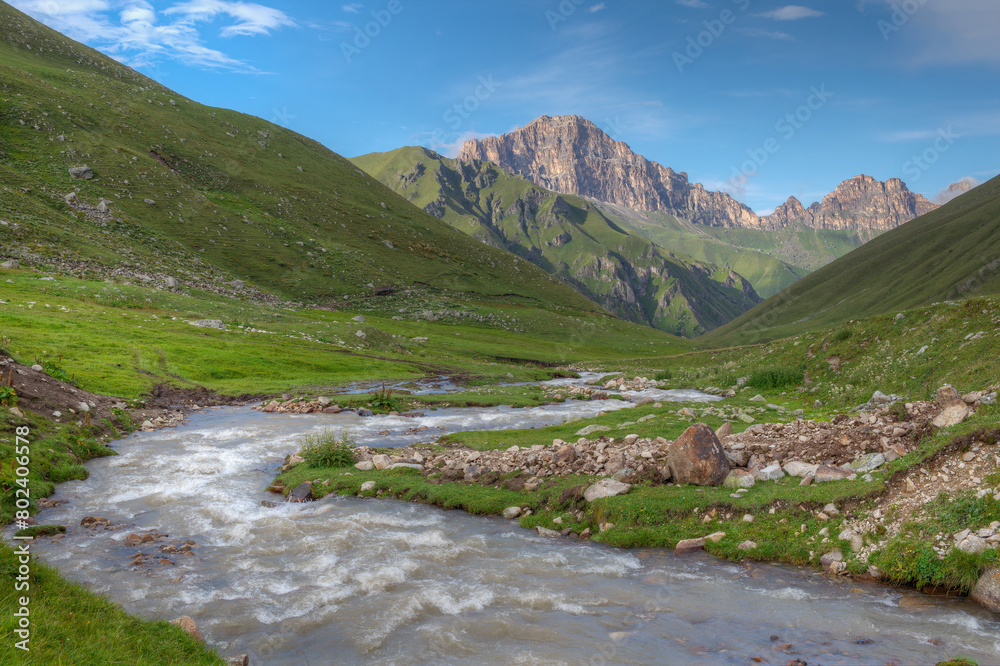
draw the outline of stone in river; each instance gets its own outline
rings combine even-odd
[[[1000,613],[1000,568],[993,568],[986,571],[979,579],[972,591],[969,598],[995,613]]]
[[[551,538],[559,538],[563,536],[560,532],[546,528],[542,526],[536,526],[536,532],[541,536]]]
[[[204,639],[194,620],[188,616],[180,616],[169,623],[179,626],[184,631],[200,643],[204,643]]]
[[[288,502],[306,502],[312,500],[313,498],[311,490],[312,482],[307,481],[299,485],[288,494]]]
[[[675,548],[674,555],[680,555],[690,553],[700,550],[704,550],[705,540],[704,538],[698,538],[696,539],[686,539],[678,542]]]

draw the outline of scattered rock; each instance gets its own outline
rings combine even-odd
[[[83,517],[80,523],[81,526],[88,527],[106,527],[111,525],[112,521],[106,518],[94,516]]]
[[[969,534],[955,547],[962,552],[969,554],[980,554],[986,551],[988,547],[986,540],[975,534]]]
[[[756,481],[752,473],[744,469],[737,468],[730,471],[723,485],[727,488],[733,489],[744,488],[749,488],[754,486]]]
[[[764,481],[778,480],[784,477],[785,475],[784,471],[779,463],[774,463],[758,471],[756,475],[757,480]]]
[[[695,552],[700,550],[704,550],[705,542],[705,538],[698,538],[694,539],[690,539],[680,540],[675,547],[674,555],[680,555]]]
[[[612,429],[608,426],[606,426],[597,424],[593,424],[585,427],[576,432],[576,436],[584,437],[596,432],[609,431]]]
[[[536,526],[536,532],[541,536],[551,538],[559,538],[563,535],[560,532],[546,528],[542,526]]]
[[[844,557],[840,550],[833,550],[822,555],[820,559],[820,563],[822,567],[832,573],[837,573],[844,569]]]
[[[842,480],[850,478],[853,474],[845,470],[839,468],[822,465],[817,468],[814,478],[814,482],[819,483]]]
[[[799,461],[790,461],[784,464],[783,468],[786,474],[790,476],[799,477],[803,478],[815,474],[819,466],[816,464],[810,464]]]
[[[632,485],[620,482],[613,479],[603,479],[588,487],[584,492],[584,497],[587,502],[592,502],[601,498],[612,497],[629,491]]]
[[[200,320],[188,322],[195,326],[200,327],[211,328],[221,330],[227,330],[226,325],[220,320],[210,320],[206,319],[204,320]]]
[[[360,487],[360,492],[367,492],[375,489],[376,485],[375,481],[370,480],[362,483]]]
[[[353,466],[360,471],[369,471],[375,468],[375,464],[371,461],[360,461]]]
[[[862,473],[874,470],[883,465],[886,461],[883,453],[868,453],[860,457],[851,463],[850,466],[855,473]]]
[[[755,541],[747,540],[742,542],[738,545],[738,549],[743,550],[751,550],[756,549],[758,545]]]
[[[721,441],[727,437],[733,434],[733,429],[731,423],[727,422],[721,425],[716,431],[716,437]]]
[[[94,171],[88,166],[84,165],[84,166],[73,167],[68,170],[69,174],[75,179],[91,180],[94,176]]]
[[[515,519],[521,515],[521,508],[518,506],[512,506],[507,508],[502,512],[502,516],[507,519]]]
[[[964,404],[958,391],[950,385],[944,385],[936,392],[936,401],[940,407],[946,408],[954,404]]]
[[[180,616],[169,623],[179,626],[184,631],[197,641],[201,643],[205,642],[203,637],[194,620],[188,616]]]
[[[953,426],[963,422],[971,413],[970,408],[959,398],[958,402],[954,403],[947,407],[932,421],[932,425],[941,428]]]
[[[288,502],[307,502],[312,500],[313,498],[311,490],[312,486],[312,482],[307,481],[299,485],[288,494]]]

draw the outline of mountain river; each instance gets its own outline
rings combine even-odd
[[[356,443],[400,446],[460,430],[543,426],[604,410],[628,408],[632,403],[611,400],[565,403],[534,408],[474,408],[429,410],[423,418],[264,414],[245,407],[203,410],[179,428],[137,434],[113,444],[120,455],[89,461],[90,478],[59,484],[53,497],[69,503],[42,512],[38,522],[69,524],[69,533],[60,540],[40,539],[32,548],[67,577],[83,582],[136,615],[154,618],[193,617],[206,637],[226,654],[248,653],[255,664],[748,664],[753,656],[780,665],[795,657],[811,664],[928,664],[960,654],[987,664],[1000,662],[1000,621],[969,601],[935,597],[842,578],[830,579],[809,568],[724,562],[705,555],[677,557],[662,549],[626,550],[567,539],[545,539],[511,521],[399,501],[330,496],[318,502],[265,508],[260,501],[276,499],[265,490],[285,455],[296,450],[303,433],[326,427],[349,430]],[[127,533],[153,529],[170,535],[169,542],[195,540],[194,556],[170,556],[176,564],[133,567],[130,559],[137,549],[122,543]],[[82,516],[103,516],[124,527],[112,530],[78,528]],[[716,400],[701,393],[653,391],[641,394],[659,399]]]

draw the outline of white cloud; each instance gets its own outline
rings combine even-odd
[[[936,204],[942,205],[954,199],[982,183],[975,178],[970,176],[961,179],[942,190],[932,198]]]
[[[771,31],[763,29],[749,28],[740,28],[739,32],[750,37],[758,37],[782,41],[795,41],[794,37],[784,32],[778,31]]]
[[[279,28],[296,26],[295,22],[282,11],[254,3],[219,0],[188,0],[174,5],[158,14],[149,0],[10,0],[15,7],[74,39],[91,45],[126,64],[135,67],[149,67],[166,58],[174,59],[189,65],[245,72],[258,72],[252,65],[205,45],[197,24],[221,18],[229,20],[219,30],[219,36],[226,37],[265,35]]]
[[[346,4],[342,6],[342,10],[346,12],[356,14],[360,12],[362,5],[358,3],[349,3],[351,4]]]
[[[761,17],[784,21],[788,21],[823,16],[824,13],[807,7],[795,5],[790,5],[777,9],[759,14],[757,15]]]
[[[223,27],[220,33],[222,37],[263,35],[281,27],[295,27],[295,23],[285,13],[280,10],[253,3],[239,2],[224,0],[188,0],[163,11],[164,15],[180,15],[182,22],[210,21],[220,14],[235,19],[237,23]]]
[[[899,15],[901,3],[885,0],[886,10],[879,19],[879,27],[890,26],[885,34],[887,41],[898,41],[908,45],[913,53],[905,60],[908,65],[934,66],[975,63],[1000,66],[1000,50],[997,46],[997,27],[1000,23],[1000,4],[994,0],[952,0],[922,4],[915,12]]]
[[[676,0],[677,3],[684,6],[700,9],[710,7],[707,3],[702,0]]]
[[[593,13],[606,9],[606,3],[602,2],[592,6],[587,9],[588,12]]]

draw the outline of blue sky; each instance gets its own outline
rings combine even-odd
[[[882,180],[899,176],[914,190],[933,198],[951,183],[967,177],[982,181],[1000,173],[1000,3],[995,0],[798,0],[797,6],[761,0],[663,0],[640,2],[577,0],[373,0],[369,1],[277,0],[260,4],[227,0],[7,0],[39,20],[126,63],[180,93],[204,103],[251,113],[303,133],[348,157],[417,143],[453,156],[464,139],[510,131],[541,115],[583,115],[632,149],[713,189],[723,189],[761,213],[796,195],[808,206],[848,178],[864,172]]]

